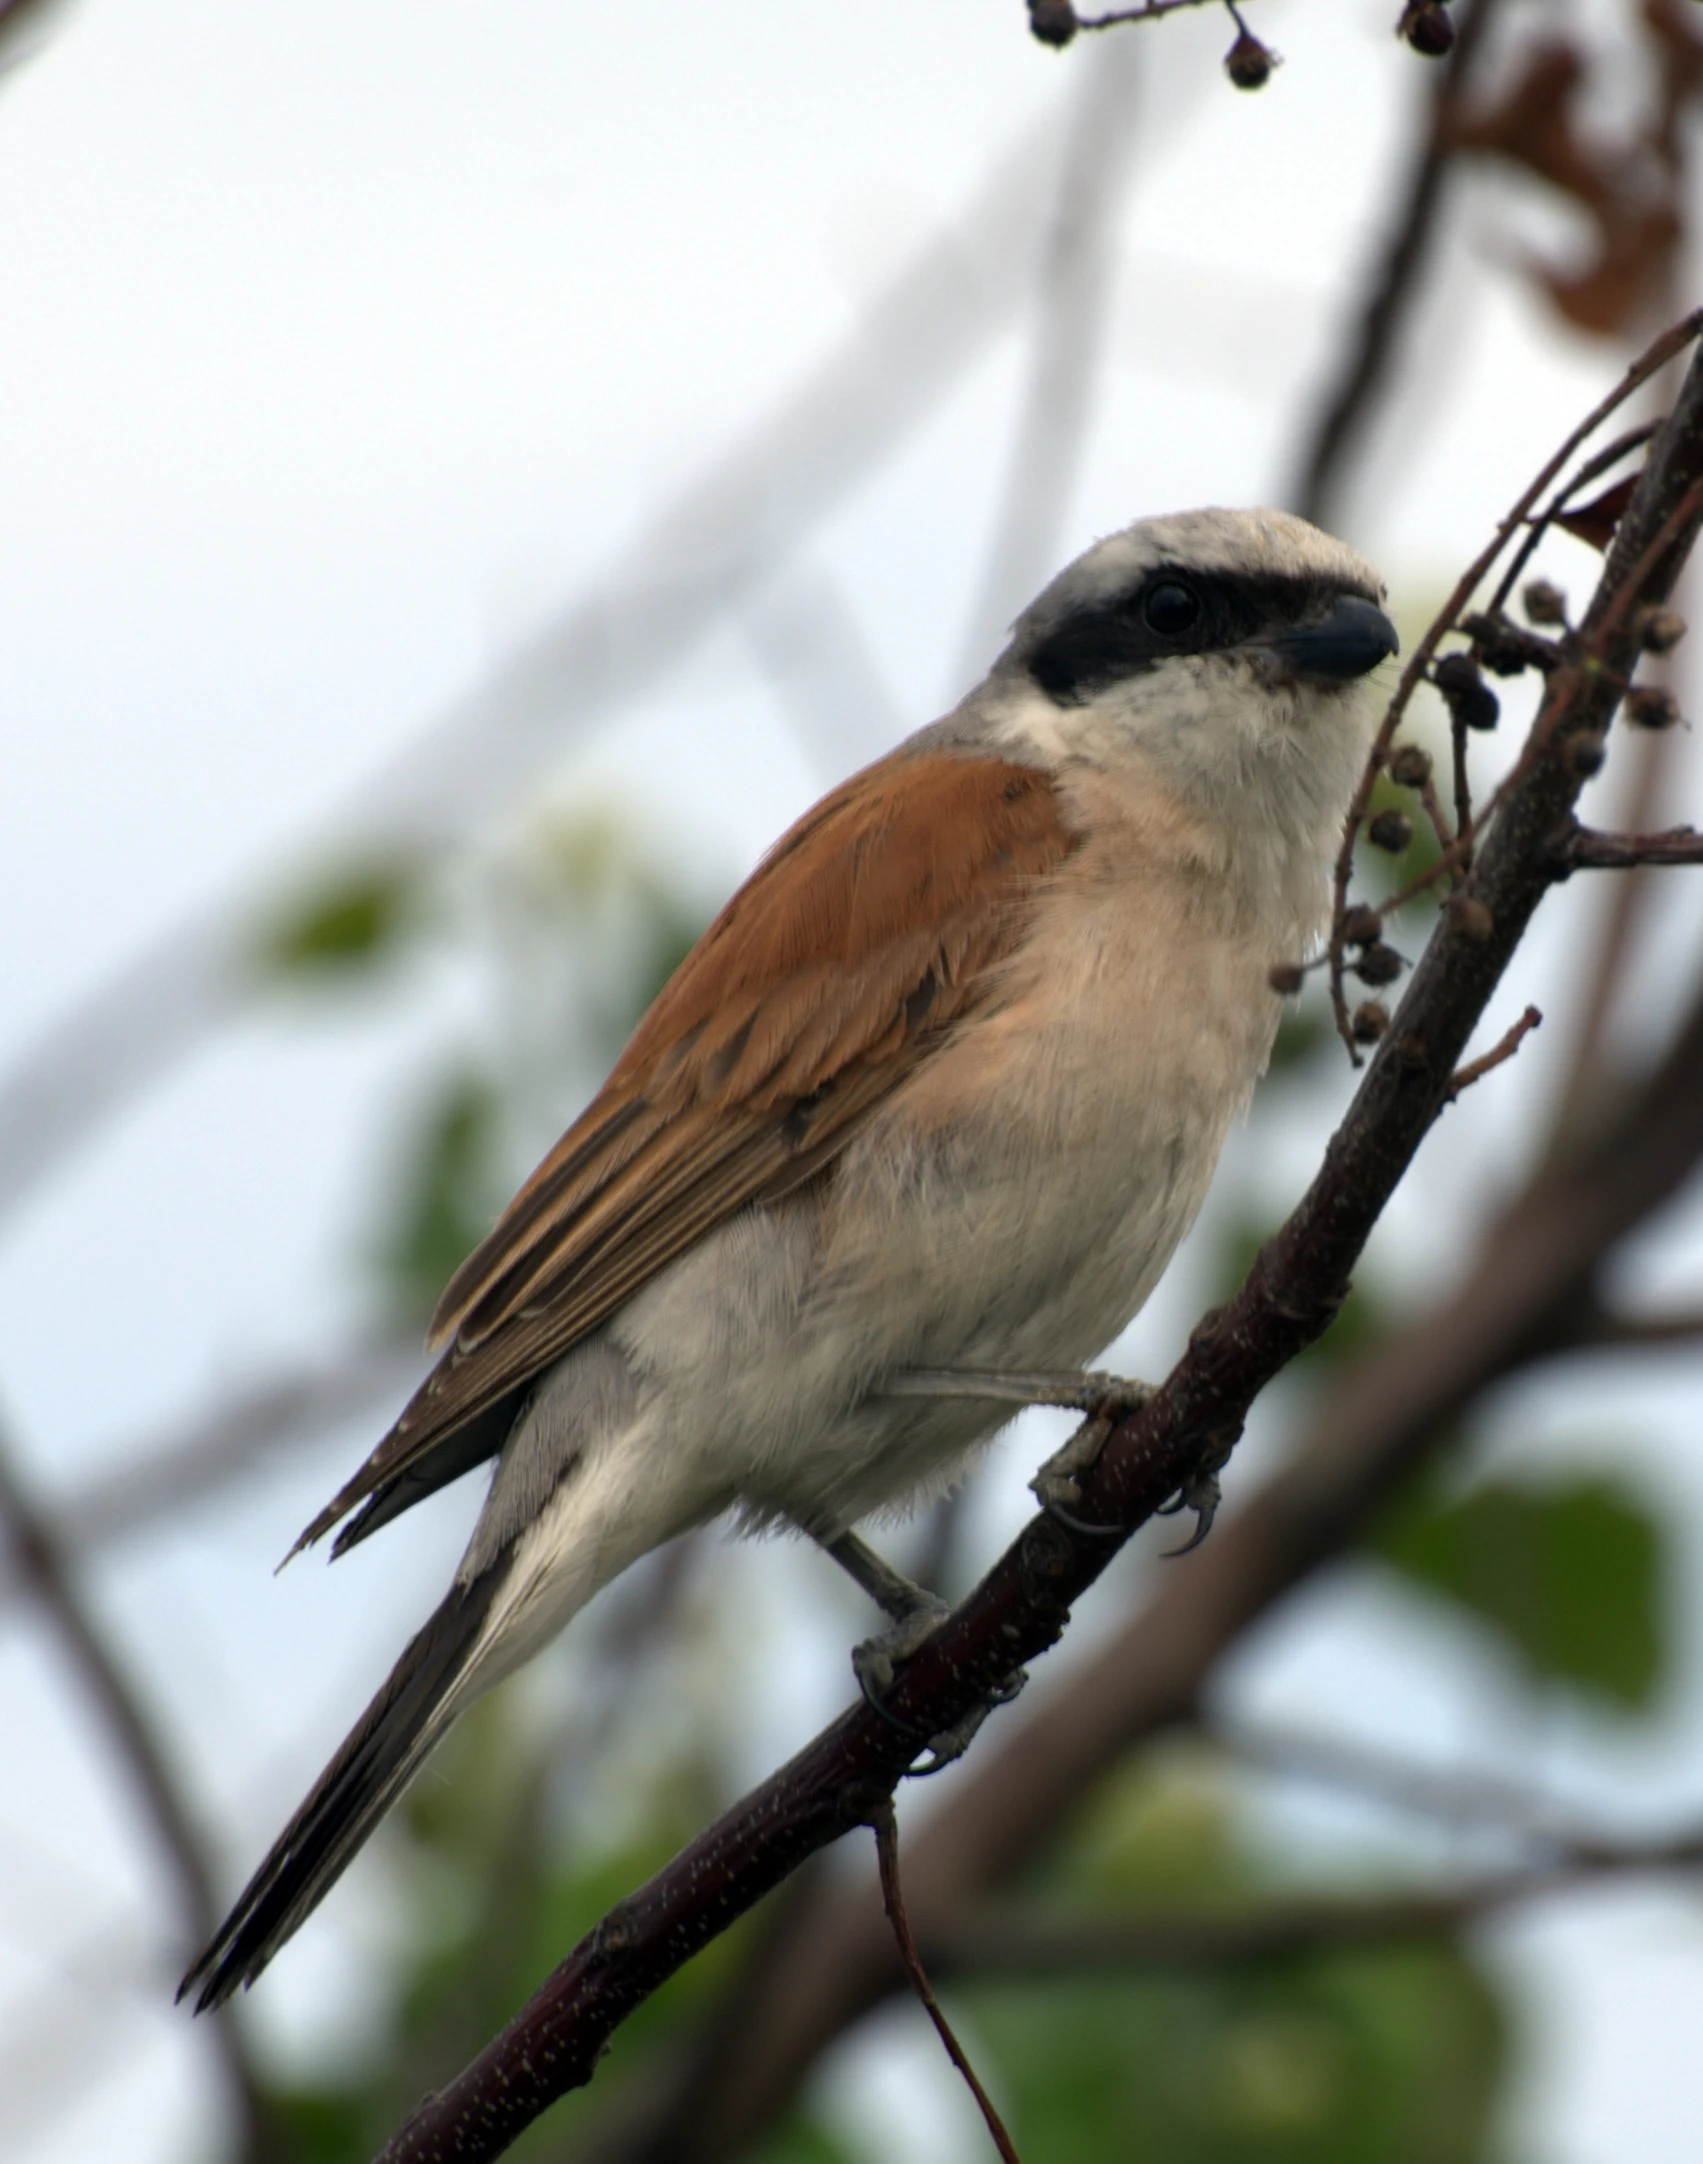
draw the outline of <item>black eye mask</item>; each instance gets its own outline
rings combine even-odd
[[[1202,572],[1163,564],[1148,572],[1128,595],[1073,612],[1040,640],[1026,660],[1034,681],[1059,705],[1081,705],[1101,690],[1175,656],[1221,651],[1327,617],[1335,605],[1348,598],[1377,612],[1377,595],[1323,578],[1260,576]]]

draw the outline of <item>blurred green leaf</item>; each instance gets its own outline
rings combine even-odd
[[[1024,2156],[1042,2164],[1441,2164],[1483,2164],[1505,2052],[1505,2022],[1495,1991],[1460,1947],[1441,1940],[1379,1949],[1299,1952],[1260,1960],[1132,1972],[1128,1979],[961,1985],[951,1993],[968,2045]],[[1242,1831],[1218,1769],[1185,1753],[1143,1757],[1101,1785],[1043,1878],[1049,1902],[1092,1912],[1239,1913],[1257,1910],[1287,1874]]]
[[[1631,1712],[1650,1708],[1667,1668],[1662,1589],[1664,1558],[1660,1521],[1612,1478],[1598,1476],[1525,1484],[1487,1483],[1461,1498],[1443,1499],[1428,1490],[1402,1504],[1377,1532],[1374,1552],[1412,1581],[1463,1606],[1503,1637],[1535,1678],[1573,1686]]]
[[[488,1231],[503,1200],[504,1184],[499,1143],[499,1101],[492,1087],[479,1077],[464,1074],[445,1085],[428,1105],[404,1156],[390,1232],[378,1241],[380,1270],[403,1315],[428,1313],[453,1271]]]
[[[1021,2154],[1050,2164],[1386,2164],[1483,2164],[1506,2045],[1502,2012],[1487,1982],[1458,1948],[1440,1945],[1327,1955],[1121,1983],[1062,1983],[964,1991],[973,2042]]]
[[[417,921],[425,877],[423,865],[416,859],[394,859],[344,867],[281,912],[261,934],[255,951],[265,974],[290,978],[348,971],[388,956]]]

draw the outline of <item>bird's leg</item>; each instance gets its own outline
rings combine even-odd
[[[866,1696],[876,1698],[892,1685],[896,1664],[916,1652],[950,1612],[950,1607],[935,1594],[904,1577],[855,1534],[849,1531],[819,1545],[853,1578],[891,1620],[891,1629],[855,1647],[851,1665]]]
[[[1147,1384],[1100,1370],[899,1369],[881,1381],[881,1395],[926,1397],[980,1398],[1023,1406],[1044,1405],[1109,1416],[1112,1423],[1145,1405],[1153,1390]]]
[[[1030,1484],[1044,1508],[1079,1530],[1109,1532],[1116,1529],[1084,1527],[1066,1514],[1080,1501],[1079,1476],[1093,1467],[1113,1426],[1146,1403],[1153,1393],[1150,1385],[1104,1372],[1003,1370],[915,1370],[902,1370],[885,1381],[883,1389],[893,1395],[979,1397],[1020,1405],[1053,1405],[1075,1410],[1088,1416],[1063,1447],[1043,1464]]]
[[[853,1648],[852,1663],[860,1688],[874,1710],[886,1714],[883,1698],[892,1685],[897,1664],[917,1651],[951,1611],[941,1598],[904,1577],[855,1534],[849,1532],[819,1544],[892,1619],[892,1629]],[[992,1707],[1010,1702],[1027,1682],[1027,1672],[1018,1668],[950,1729],[927,1739],[933,1758],[916,1771],[931,1774],[961,1755]]]

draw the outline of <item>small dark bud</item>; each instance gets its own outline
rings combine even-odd
[[[1385,1034],[1391,1018],[1381,1002],[1369,1000],[1356,1007],[1351,1018],[1351,1034],[1356,1042],[1362,1044],[1375,1044]]]
[[[1678,703],[1672,692],[1663,687],[1639,685],[1629,690],[1625,697],[1623,709],[1625,720],[1642,729],[1661,731],[1673,727],[1680,719]]]
[[[1566,764],[1575,775],[1584,776],[1594,775],[1603,766],[1606,749],[1604,736],[1595,732],[1583,732],[1568,739],[1565,748]]]
[[[1550,643],[1500,617],[1479,613],[1467,618],[1463,627],[1470,632],[1477,657],[1493,674],[1505,678],[1515,676],[1532,667],[1547,672],[1560,657]]]
[[[1635,618],[1635,628],[1639,643],[1645,651],[1659,655],[1669,653],[1683,638],[1687,629],[1684,621],[1672,608],[1647,606],[1639,610]]]
[[[1300,992],[1304,979],[1304,973],[1301,967],[1295,964],[1280,964],[1272,967],[1268,973],[1268,981],[1273,991],[1281,995],[1288,996]]]
[[[1565,594],[1549,580],[1536,579],[1527,583],[1522,592],[1522,605],[1529,622],[1548,627],[1564,627],[1567,620],[1567,606]]]
[[[1375,987],[1387,986],[1398,978],[1404,966],[1401,958],[1395,950],[1385,945],[1374,943],[1366,948],[1355,966],[1355,974],[1366,984]]]
[[[1062,49],[1073,40],[1079,27],[1072,0],[1028,0],[1031,33],[1038,41]]]
[[[1399,811],[1385,810],[1371,820],[1366,830],[1370,841],[1377,847],[1393,854],[1405,852],[1412,840],[1413,830],[1411,821]]]
[[[1465,936],[1476,941],[1481,941],[1489,937],[1493,929],[1493,917],[1487,905],[1477,897],[1466,893],[1457,893],[1449,898],[1444,907],[1444,912],[1454,927]]]
[[[1342,921],[1341,934],[1344,943],[1364,945],[1378,940],[1381,930],[1381,917],[1379,911],[1363,903],[1347,910]]]
[[[1453,718],[1469,729],[1494,730],[1499,718],[1499,700],[1486,684],[1473,657],[1465,652],[1454,652],[1439,661],[1433,673],[1433,682],[1446,701]]]
[[[1436,0],[1408,0],[1398,26],[1399,33],[1413,50],[1428,58],[1442,58],[1452,50],[1455,37],[1454,26],[1445,8]]]
[[[1281,64],[1281,58],[1244,27],[1227,53],[1223,64],[1230,81],[1240,91],[1256,91],[1266,84],[1274,67]]]
[[[1389,761],[1388,771],[1392,780],[1402,787],[1422,788],[1432,779],[1433,761],[1429,752],[1417,745],[1404,745],[1396,748]]]

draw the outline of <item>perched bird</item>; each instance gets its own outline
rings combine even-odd
[[[1073,1402],[1081,1368],[1142,1306],[1200,1205],[1227,1129],[1267,1062],[1280,1012],[1268,973],[1314,946],[1326,921],[1326,872],[1368,745],[1364,676],[1398,647],[1375,571],[1341,543],[1279,511],[1204,510],[1137,523],[1089,548],[1026,609],[992,671],[952,712],[831,792],[780,841],[712,924],[652,1006],[605,1084],[448,1285],[432,1325],[443,1355],[391,1431],[296,1544],[343,1524],[338,1554],[481,1461],[496,1460],[488,1497],[446,1598],[410,1645],[183,1983],[205,2009],[253,1979],[317,1904],[458,1713],[552,1638],[599,1589],[657,1544],[731,1510],[747,1528],[793,1526],[821,1541],[900,1621],[887,1660],[929,1627],[936,1609],[855,1539],[858,1520],[948,1483],[1023,1398]]]

